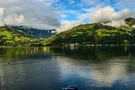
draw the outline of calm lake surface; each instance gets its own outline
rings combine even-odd
[[[71,85],[76,85],[78,88],[78,90],[135,90],[135,47],[98,47],[68,48],[50,48],[44,47],[40,48],[38,47],[34,48],[30,47],[32,48],[0,48],[0,75],[1,79],[0,86],[0,90],[67,90],[63,88],[65,88],[69,87]]]

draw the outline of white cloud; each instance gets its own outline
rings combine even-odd
[[[12,15],[8,15],[4,20],[4,23],[8,25],[19,25],[25,23],[25,19],[23,15],[11,14]]]
[[[4,15],[4,8],[2,8],[4,7],[0,8],[0,17]]]
[[[132,16],[132,12],[128,9],[125,9],[119,12],[114,12],[112,16],[112,20],[122,20],[131,16]]]
[[[74,21],[61,21],[61,24],[59,28],[57,28],[57,32],[59,33],[64,31],[72,29],[74,27],[79,25],[83,23],[83,21],[81,20],[78,20]]]
[[[4,8],[2,8],[4,7],[0,8],[0,26],[3,26],[4,25],[3,18],[2,18],[4,14]]]
[[[2,26],[6,24],[9,25],[19,25],[25,23],[25,17],[22,15],[21,14],[19,15],[15,13],[8,14],[5,12],[5,8],[1,7],[3,8],[0,8],[0,26]],[[7,14],[7,15],[6,16],[6,14]]]
[[[124,24],[126,24],[122,21],[126,18],[133,15],[132,11],[131,11],[128,9],[124,9],[121,11],[117,12],[110,6],[105,7],[103,8],[99,6],[95,8],[91,7],[93,8],[79,10],[65,10],[63,7],[62,10],[64,12],[61,12],[51,6],[53,4],[57,5],[55,4],[62,5],[58,3],[56,3],[60,1],[58,0],[0,0],[0,25],[8,24],[9,25],[24,25],[33,27],[38,28],[47,29],[60,27],[56,30],[61,31],[63,31],[68,30],[80,24],[82,24],[85,19],[90,17],[90,21],[93,23],[94,22],[105,22],[112,21],[106,25],[119,26]],[[111,1],[109,0],[104,0],[106,1],[98,0],[81,0],[80,2],[72,0],[67,1],[72,4],[72,3],[77,2],[77,5],[81,5],[81,3],[90,4],[96,4],[96,5],[101,2],[105,3],[109,3]],[[80,19],[72,21],[65,21],[61,20],[61,23],[58,17],[60,16],[61,19],[67,18],[68,16],[69,15],[73,15]],[[86,12],[84,14],[82,11],[83,10]],[[56,8],[58,8],[57,6]]]
[[[124,20],[120,20],[116,21],[112,21],[108,23],[104,24],[107,25],[117,27],[119,27],[125,25],[125,24]]]
[[[101,8],[96,8],[92,14],[91,17],[91,22],[95,23],[99,22],[99,23],[111,21],[112,20],[112,16],[114,12],[114,9],[112,7],[108,6],[109,7]]]
[[[124,9],[120,11],[116,12],[114,8],[110,6],[103,7],[103,8],[99,5],[95,8],[83,8],[82,10],[86,12],[87,13],[81,14],[80,14],[73,10],[64,11],[64,13],[68,13],[73,12],[71,13],[76,14],[76,17],[80,20],[68,21],[62,21],[60,27],[57,29],[58,33],[61,32],[68,30],[69,30],[74,27],[79,25],[85,23],[84,20],[90,19],[90,23],[102,23],[106,25],[117,27],[124,25],[125,25],[124,19],[128,18],[129,17],[133,17],[134,15],[133,11],[132,11],[128,9]]]
[[[88,13],[81,14],[79,11],[73,10],[66,10],[68,11],[64,11],[62,12],[66,14],[63,14],[67,16],[63,16],[63,18],[68,16],[68,14],[72,15],[70,14],[77,16],[75,17],[79,20],[71,20],[73,21],[66,20],[62,20],[60,25],[57,29],[58,34],[59,33],[64,31],[69,30],[76,26],[83,24],[85,19],[89,18],[90,16],[90,14]]]
[[[7,4],[5,1],[1,0],[0,1],[0,6],[1,4],[0,11],[0,25],[3,25],[3,23],[9,25],[21,25],[32,26],[36,28],[46,29],[55,28],[59,26],[60,24],[60,22],[58,18],[56,17],[61,14],[61,12],[52,7],[48,4],[49,0],[48,0],[45,2],[44,0],[35,0],[37,1],[33,0],[8,0]],[[56,0],[54,0],[55,3]],[[47,2],[48,2],[47,4],[46,2]],[[51,0],[50,1],[51,3]]]
[[[90,17],[91,22],[94,23],[99,23],[110,22],[106,25],[116,26],[117,26],[117,27],[125,24],[124,19],[126,19],[126,18],[134,16],[132,11],[131,11],[128,9],[123,9],[122,11],[116,12],[113,7],[109,6],[103,8],[99,7],[95,8],[92,13]]]

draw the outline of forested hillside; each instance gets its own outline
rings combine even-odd
[[[125,19],[125,21],[126,25],[119,27],[118,28],[110,26],[104,25],[100,23],[88,24],[80,25],[71,29],[71,30],[66,31],[53,36],[46,40],[42,42],[42,44],[47,45],[53,45],[53,46],[57,45],[61,45],[74,44],[76,43],[80,45],[85,45],[96,44],[100,44],[104,45],[111,44],[119,45],[124,44],[135,44],[135,29],[134,27],[135,23],[135,19],[133,18],[129,18]]]
[[[20,30],[13,29],[12,27],[8,26],[2,26],[4,27],[0,27],[0,46],[4,46],[2,45],[7,46],[12,46],[25,45],[30,44],[32,41],[33,36],[31,36],[28,34]]]

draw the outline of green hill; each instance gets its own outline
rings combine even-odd
[[[135,44],[135,30],[130,26],[132,26],[134,21],[130,20],[128,21],[126,18],[126,23],[130,24],[128,25],[122,26],[118,28],[105,25],[99,23],[89,24],[80,25],[71,29],[71,30],[66,31],[53,36],[48,39],[41,42],[39,42],[45,45],[50,45],[54,46],[59,45],[67,45],[71,44],[88,45],[96,44],[109,45],[113,45],[111,44],[115,45],[128,44]],[[132,21],[132,25],[131,23]]]
[[[33,41],[30,39],[33,37],[28,34],[23,32],[24,31],[13,29],[12,27],[8,26],[2,26],[4,27],[0,27],[0,46],[14,46],[12,45],[16,46],[21,45],[22,44],[23,45],[28,44]]]
[[[101,24],[99,23],[88,24],[80,25],[75,27],[70,30],[65,31],[58,34],[54,35],[51,37],[47,39],[42,39],[32,40],[33,36],[30,35],[20,30],[18,30],[9,26],[0,27],[0,46],[18,46],[23,45],[40,46],[44,46],[44,45],[48,46],[52,45],[51,46],[71,45],[71,44],[82,45],[100,45],[98,44],[107,45],[129,45],[134,45],[135,43],[135,27],[134,29],[135,23],[135,19],[133,18],[126,18],[125,21],[126,25],[118,28]]]
[[[135,19],[131,17],[126,19],[125,20],[126,24],[130,26],[135,25]]]

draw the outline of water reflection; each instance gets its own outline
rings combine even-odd
[[[48,58],[51,57],[50,53],[49,52],[49,48],[36,48],[32,47],[34,48],[30,48],[26,47],[28,48],[0,48],[0,62],[13,62],[25,60],[40,59]]]
[[[134,47],[112,47],[93,47],[89,48],[84,48],[74,49],[69,49],[65,48],[61,50],[61,49],[60,48],[53,51],[56,53],[60,53],[60,51],[63,53],[65,57],[61,56],[57,56],[57,60],[61,69],[62,76],[64,76],[64,80],[66,77],[68,80],[70,75],[78,80],[84,84],[85,84],[85,87],[91,87],[89,88],[96,87],[100,87],[98,88],[106,87],[110,87],[114,88],[113,85],[125,85],[119,88],[125,88],[126,85],[131,81],[131,77],[129,76],[134,75],[135,70],[135,66],[134,61],[135,61],[134,56]],[[72,84],[78,83],[76,82],[74,78]],[[127,89],[131,89],[132,88],[127,86],[126,90]],[[77,73],[77,76],[73,76],[76,75]],[[79,78],[78,76],[79,74]],[[118,89],[117,87],[116,89]],[[72,82],[72,79],[71,80]]]
[[[3,85],[3,90],[36,90],[61,90],[62,87],[66,87],[69,85],[77,85],[79,86],[79,90],[94,90],[92,89],[101,90],[134,90],[135,86],[135,53],[135,47],[88,47],[69,49],[71,48],[48,48],[44,47],[40,48],[36,48],[32,47],[34,48],[0,48],[0,75],[4,77],[2,81]]]

